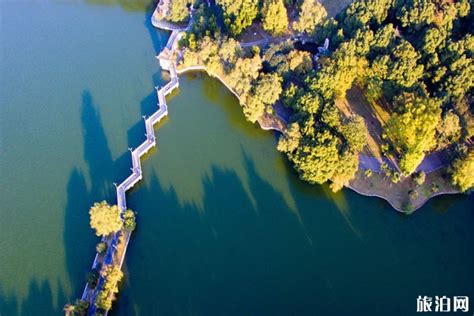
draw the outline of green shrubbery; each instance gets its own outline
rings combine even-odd
[[[104,267],[101,271],[101,275],[105,281],[103,285],[102,289],[98,294],[94,303],[97,308],[104,310],[108,310],[112,307],[112,303],[115,298],[115,294],[119,292],[118,285],[123,277],[123,273],[118,266],[109,265]]]

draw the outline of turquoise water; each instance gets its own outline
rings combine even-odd
[[[299,181],[286,161],[275,149],[276,136],[245,122],[236,100],[217,82],[200,74],[182,77],[179,92],[169,100],[170,114],[157,130],[158,146],[144,160],[144,179],[129,195],[129,206],[138,212],[138,228],[131,241],[124,267],[126,276],[114,315],[415,315],[417,295],[474,295],[474,273],[472,196],[437,197],[410,217],[399,215],[380,199],[363,197],[347,190],[334,195],[324,186],[310,186]],[[47,315],[60,313],[64,303],[80,295],[84,285],[84,277],[93,259],[95,238],[88,224],[88,209],[93,201],[104,199],[115,202],[112,183],[120,181],[128,174],[130,162],[127,147],[137,146],[144,136],[142,115],[153,112],[156,102],[153,86],[165,83],[154,55],[166,41],[167,34],[151,29],[146,11],[136,7],[85,3],[35,2],[22,3],[2,2],[0,6],[1,17],[0,164],[0,315]]]

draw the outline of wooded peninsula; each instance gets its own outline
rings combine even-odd
[[[238,97],[247,120],[270,126],[284,126],[277,148],[287,156],[302,180],[316,184],[328,183],[334,192],[345,186],[363,194],[381,196],[399,211],[410,212],[420,207],[433,195],[471,191],[474,184],[474,152],[472,144],[474,132],[473,103],[474,70],[473,3],[469,0],[391,0],[333,1],[301,0],[297,1],[281,0],[224,0],[210,1],[169,0],[160,2],[157,11],[161,18],[176,23],[192,22],[179,43],[180,48],[177,52],[178,71],[202,67],[212,76],[217,77]]]

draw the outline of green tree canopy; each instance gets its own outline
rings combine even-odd
[[[317,0],[304,0],[302,5],[300,9],[298,21],[293,23],[293,27],[296,31],[311,34],[315,31],[315,28],[327,17],[327,12],[324,6]]]
[[[114,265],[108,265],[103,267],[101,271],[101,276],[105,279],[102,290],[98,294],[94,303],[96,307],[105,310],[111,309],[113,300],[115,299],[115,294],[119,292],[118,285],[123,277],[123,273],[118,266]]]
[[[280,151],[286,153],[291,153],[295,151],[298,147],[302,136],[300,131],[299,124],[297,123],[294,123],[290,124],[285,133],[280,136],[277,148]]]
[[[245,103],[244,110],[245,115],[249,121],[254,122],[265,113],[265,110],[275,102],[279,97],[282,91],[281,83],[282,79],[275,73],[270,74],[266,74],[262,75],[254,86],[251,92],[247,98]]]
[[[171,0],[170,5],[169,12],[166,18],[173,22],[181,22],[188,18],[189,15],[187,6],[191,2],[188,0]]]
[[[474,186],[474,151],[472,148],[468,153],[455,160],[449,170],[453,184],[458,186],[463,192],[473,188]]]
[[[126,230],[132,232],[130,231],[134,231],[136,227],[136,223],[135,214],[132,210],[129,209],[124,212],[124,217],[123,215],[124,220],[124,224],[123,225]]]
[[[119,231],[122,227],[123,223],[120,216],[120,211],[117,205],[110,206],[106,201],[103,201],[99,203],[94,203],[89,212],[90,216],[90,226],[96,230],[96,236],[106,236],[112,233]]]
[[[313,67],[311,54],[309,52],[303,51],[293,50],[289,52],[288,57],[288,64],[289,70],[293,71],[297,74],[302,75],[308,73],[312,68]]]
[[[289,154],[290,159],[294,163],[295,167],[299,173],[301,179],[313,184],[316,183],[320,184],[325,182],[332,178],[339,164],[338,139],[333,136],[329,131],[325,131],[321,132],[318,132],[313,139],[304,138],[294,153]]]
[[[345,186],[349,184],[350,180],[352,180],[359,167],[359,159],[357,154],[351,151],[347,151],[343,153],[345,154],[340,155],[338,163],[339,167],[335,169],[334,173],[331,178],[331,182],[330,187],[333,192],[336,192],[340,190]]]
[[[444,114],[440,123],[437,127],[437,141],[438,149],[441,149],[459,140],[461,136],[461,129],[460,120],[458,115],[452,111],[449,111]]]
[[[358,115],[354,115],[348,119],[345,123],[342,128],[342,133],[347,142],[348,145],[351,150],[357,153],[361,151],[366,144],[367,140],[368,131],[365,122],[364,118]]]
[[[392,57],[389,59],[388,66],[388,76],[387,78],[404,87],[411,87],[422,77],[424,68],[423,65],[416,63],[420,58],[419,54],[411,44],[407,40],[402,40],[400,44],[396,46],[392,53]]]
[[[288,20],[287,11],[285,6],[283,0],[265,0],[262,11],[263,19],[263,28],[271,33],[275,35],[281,34],[287,31],[288,25]]]
[[[245,28],[251,25],[253,21],[256,17],[258,12],[258,1],[250,0],[217,0],[216,2],[222,7],[224,14],[224,22],[230,31],[231,35],[235,36],[240,34]]]
[[[397,107],[397,112],[393,114],[384,128],[385,136],[390,139],[394,147],[402,156],[400,164],[403,173],[407,174],[411,174],[421,161],[428,150],[432,149],[435,144],[436,127],[441,119],[440,101],[417,95],[412,93],[406,93],[394,99]]]

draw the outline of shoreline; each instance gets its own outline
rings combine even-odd
[[[393,197],[394,193],[393,190],[387,190],[393,195],[383,195],[373,191],[366,191],[365,193],[362,185],[357,185],[357,181],[364,181],[365,184],[370,183],[367,179],[356,176],[361,172],[365,171],[359,164],[359,168],[354,179],[345,187],[352,190],[358,194],[370,197],[377,197],[387,201],[392,208],[399,213],[410,214],[424,206],[431,198],[442,195],[449,195],[462,193],[458,189],[451,185],[452,190],[441,190],[437,192],[431,192],[428,197],[418,199],[418,201],[409,212],[403,210],[402,206],[409,198],[409,194],[405,193],[404,199],[398,199]],[[179,67],[177,63],[179,59],[174,55],[175,49],[174,46],[171,52],[173,56],[172,63],[172,67],[175,70],[176,76],[190,72],[204,72],[210,77],[218,79],[237,99],[241,105],[241,98],[226,82],[222,77],[208,70],[205,65],[183,66]],[[284,134],[287,123],[286,120],[275,114],[275,116],[269,115],[266,117],[262,117],[257,120],[261,129],[266,130],[272,130]],[[156,28],[169,31],[172,31],[171,37],[174,32],[178,32],[178,36],[187,31],[178,25],[174,26],[170,23],[156,18],[158,7],[157,5],[152,17],[152,23]],[[426,173],[428,177],[439,170],[432,170]],[[192,24],[192,18],[189,22],[188,27]],[[410,181],[409,176],[403,181]],[[388,185],[391,186],[396,184],[390,182]],[[401,182],[397,184],[401,187]],[[165,70],[171,70],[161,67]]]
[[[180,69],[177,68],[177,75],[184,74],[194,72],[202,72],[206,73],[209,77],[218,79],[222,83],[238,100],[240,104],[242,104],[240,96],[228,85],[222,77],[214,73],[209,71],[206,67],[201,65],[195,66],[190,66]],[[277,116],[267,120],[272,122],[268,123],[264,121],[265,117],[262,117],[257,120],[261,129],[268,131],[271,130],[277,131],[283,134],[285,133],[284,129],[287,123],[282,118],[277,115]]]
[[[444,195],[451,195],[462,193],[458,189],[448,190],[440,190],[440,191],[431,193],[428,197],[420,199],[420,201],[414,205],[412,209],[408,212],[403,210],[401,206],[402,202],[392,198],[388,195],[384,195],[374,192],[366,191],[355,183],[357,181],[367,181],[363,179],[355,178],[345,187],[361,195],[369,197],[376,197],[384,200],[396,211],[403,214],[410,214],[422,208],[428,201],[437,196]],[[179,75],[194,72],[203,72],[210,77],[218,79],[238,100],[240,104],[241,98],[225,81],[222,77],[212,72],[208,71],[206,67],[202,65],[197,65],[195,66],[189,66],[182,68],[178,68],[176,72]],[[283,134],[284,130],[271,125],[267,125],[259,119],[258,122],[260,127],[264,130],[272,130],[277,131]],[[443,168],[441,167],[426,173],[427,176]],[[359,166],[359,171],[364,171],[366,170]],[[286,124],[280,117],[277,118],[281,120]]]
[[[345,187],[357,193],[358,194],[369,197],[374,197],[379,198],[386,201],[393,209],[399,213],[407,215],[409,215],[413,213],[421,208],[428,202],[433,198],[438,196],[445,195],[451,195],[460,194],[460,192],[458,191],[441,191],[434,193],[429,197],[425,199],[423,199],[423,202],[418,205],[408,212],[394,205],[392,201],[388,198],[383,196],[376,193],[362,192],[357,188],[350,184]]]

